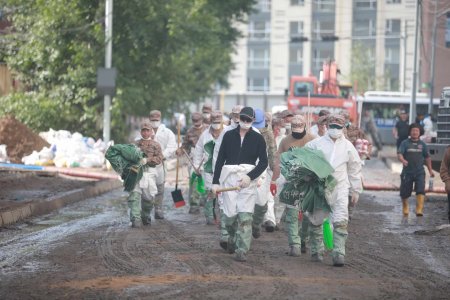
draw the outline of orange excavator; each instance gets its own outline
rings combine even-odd
[[[323,63],[323,67],[320,76],[320,81],[314,75],[304,76],[292,76],[290,80],[290,86],[287,92],[287,105],[289,110],[296,111],[300,111],[311,117],[311,121],[317,120],[319,111],[325,109],[333,113],[338,113],[343,110],[348,110],[351,121],[356,122],[357,118],[357,106],[356,99],[353,95],[351,85],[339,85],[337,78],[339,71],[337,64],[334,60],[328,60]]]

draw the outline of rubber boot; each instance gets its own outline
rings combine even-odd
[[[418,195],[416,195],[416,216],[423,216],[424,197],[424,195],[420,194]]]
[[[408,198],[404,199],[402,199],[403,215],[404,216],[408,216],[409,212],[409,207]]]

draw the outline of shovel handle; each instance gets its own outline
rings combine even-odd
[[[194,169],[196,173],[200,173],[199,169],[201,166],[204,160],[204,159],[203,157],[198,168],[196,168],[188,153],[187,153],[185,149],[182,149],[188,160],[191,165]]]
[[[222,188],[216,190],[216,193],[218,193],[232,191],[240,190],[242,188],[238,186],[234,187]]]

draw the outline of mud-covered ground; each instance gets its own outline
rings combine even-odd
[[[115,191],[93,199],[88,199],[54,213],[0,231],[0,294],[2,299],[54,299],[58,298],[80,299],[124,299],[312,299],[447,299],[450,294],[450,231],[448,227],[435,227],[446,223],[447,202],[443,195],[431,195],[425,206],[425,216],[419,219],[413,214],[406,220],[401,218],[401,206],[397,192],[367,192],[363,194],[350,225],[345,268],[338,268],[331,266],[331,257],[327,253],[323,263],[312,263],[308,253],[296,258],[287,256],[287,238],[284,232],[265,233],[254,241],[246,263],[238,263],[218,246],[218,227],[205,225],[202,215],[188,215],[187,208],[171,209],[170,187],[166,194],[166,220],[155,220],[151,226],[137,229],[130,228],[126,213],[126,193]],[[379,176],[388,181],[398,178],[377,161],[370,163],[366,178]],[[415,205],[411,197],[411,211]]]

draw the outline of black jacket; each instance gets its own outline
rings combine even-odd
[[[251,127],[246,134],[241,145],[240,126],[238,127],[225,133],[220,148],[214,172],[213,184],[219,184],[219,179],[223,165],[233,165],[246,164],[255,165],[256,161],[259,159],[257,166],[251,171],[247,175],[253,180],[260,176],[266,169],[268,165],[266,146],[265,140],[262,135],[256,132]]]

